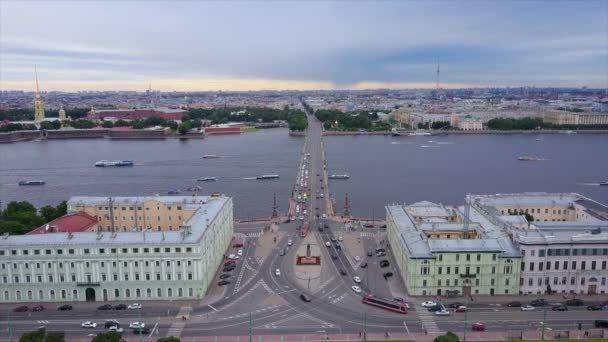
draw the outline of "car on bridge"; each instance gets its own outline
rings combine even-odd
[[[113,308],[114,307],[110,304],[105,304],[100,306],[96,309],[99,310],[103,311],[106,310],[112,310]]]
[[[599,311],[603,310],[603,306],[598,304],[594,305],[589,305],[587,308],[587,310],[592,311]]]
[[[97,327],[97,323],[89,321],[88,321],[81,323],[81,327],[84,328],[95,328]]]
[[[60,306],[56,309],[59,311],[69,311],[73,309],[72,305],[66,304]]]
[[[520,310],[523,311],[535,311],[535,307],[530,305],[524,305],[520,307]]]
[[[232,276],[228,273],[224,273],[220,275],[219,278],[220,279],[226,279],[231,277]]]
[[[222,280],[219,283],[218,281],[218,286],[224,286],[230,284],[230,281],[228,280],[224,280],[226,279]]]
[[[358,276],[354,276],[353,279],[354,282],[357,283],[361,283],[361,278]]]
[[[287,244],[288,246],[292,246],[293,245],[293,241],[291,239],[289,240],[288,240]]]
[[[44,311],[45,307],[42,305],[37,305],[33,307],[32,306],[32,311],[36,312],[43,311]]]
[[[512,301],[507,304],[507,307],[520,307],[522,306],[521,302],[517,301]]]
[[[383,260],[379,263],[380,267],[388,267],[390,264],[388,260]]]
[[[275,276],[280,276],[281,274],[281,273],[280,269],[276,269],[275,272]]]
[[[30,309],[27,306],[23,305],[24,306],[19,306],[14,309],[13,311],[16,312],[26,312]]]
[[[136,322],[132,322],[129,324],[129,328],[135,329],[140,328],[144,328],[146,323],[142,322],[134,321]]]
[[[450,314],[450,312],[444,308],[443,309],[436,311],[435,310],[435,315],[440,316],[449,316]]]
[[[566,301],[565,305],[570,306],[583,306],[584,304],[583,300],[574,298],[576,299],[571,299]]]
[[[119,304],[114,306],[114,310],[125,310],[127,309],[127,305],[125,304]]]
[[[104,326],[107,330],[108,329],[114,326],[120,326],[119,322],[117,320],[113,319],[108,319],[110,320],[106,320],[105,324],[104,322]]]
[[[428,308],[429,307],[433,307],[437,305],[437,303],[432,301],[427,301],[422,303],[421,302],[421,306]]]
[[[556,305],[551,308],[552,311],[568,311],[568,307],[565,305]]]
[[[361,293],[362,291],[360,287],[355,285],[351,286],[351,289],[356,293]]]
[[[138,310],[142,309],[142,304],[136,303],[135,303],[128,305],[127,309],[128,308],[130,310]]]

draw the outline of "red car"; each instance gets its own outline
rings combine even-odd
[[[236,261],[234,260],[229,260],[225,262],[224,265],[224,266],[228,266],[234,264],[236,264]]]
[[[19,306],[14,309],[14,312],[27,312],[29,310],[27,306]]]
[[[467,310],[466,306],[459,306],[455,311],[459,313],[466,312]]]
[[[485,325],[481,323],[476,323],[472,324],[472,330],[475,331],[485,331],[486,329]]]

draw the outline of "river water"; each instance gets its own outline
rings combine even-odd
[[[269,216],[274,192],[282,212],[286,210],[288,198],[294,183],[303,141],[303,137],[290,137],[286,129],[269,129],[251,133],[212,136],[202,140],[108,140],[104,139],[40,141],[0,144],[0,199],[4,207],[11,200],[28,200],[36,205],[55,204],[74,195],[118,196],[166,194],[168,190],[180,189],[184,195],[188,187],[200,185],[204,194],[219,191],[234,197],[235,216],[239,218]],[[343,136],[324,137],[329,173],[347,173],[352,177],[348,180],[331,180],[330,185],[339,210],[343,209],[344,196],[348,191],[351,210],[356,217],[383,217],[385,204],[426,200],[452,204],[462,203],[466,193],[489,193],[535,191],[562,192],[579,192],[603,203],[608,203],[608,187],[593,185],[608,178],[608,135],[579,134],[575,135],[548,134],[544,135],[458,135],[435,137]],[[92,165],[100,159],[127,159],[136,161],[136,166],[124,168],[97,168]],[[42,179],[48,183],[43,186],[16,186],[21,179]],[[281,179],[267,181],[247,179],[261,174],[279,174]],[[531,162],[517,161],[517,156],[537,156],[546,160]],[[196,182],[195,178],[218,176],[218,182]],[[222,159],[202,159],[202,154],[220,154]]]

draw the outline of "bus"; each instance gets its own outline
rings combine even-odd
[[[377,307],[383,309],[403,314],[407,314],[407,308],[406,304],[398,301],[385,299],[369,294],[365,294],[363,297],[362,302],[365,304]]]

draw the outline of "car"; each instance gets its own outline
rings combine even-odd
[[[302,221],[304,220],[304,215],[303,217],[302,215],[297,218]]]
[[[226,279],[231,277],[231,275],[227,273],[224,273],[220,275],[219,278],[220,279]]]
[[[235,268],[236,267],[232,267],[228,266],[230,267],[225,267],[221,270],[224,272],[230,272],[234,270]]]
[[[334,260],[338,259],[337,255],[333,254],[332,253],[331,258]]]
[[[103,311],[108,310],[112,310],[113,308],[114,307],[110,304],[105,304],[100,306],[96,309],[98,310],[102,310]]]
[[[280,276],[281,274],[280,269],[276,269],[275,272],[275,276]]]
[[[235,260],[239,258],[235,255],[233,254],[229,254],[227,258],[231,260]]]
[[[279,254],[280,256],[284,256],[286,254],[286,250],[284,249],[282,249]]]
[[[293,241],[292,240],[288,240],[287,244],[288,246],[292,246],[293,245]]]
[[[32,306],[32,311],[37,312],[44,311],[45,309],[46,308],[42,305],[37,305],[33,307]]]
[[[142,322],[134,321],[136,322],[132,322],[129,324],[129,328],[136,329],[140,328],[144,328],[146,323]]]
[[[335,248],[337,251],[341,251],[342,249],[341,245],[337,243],[336,242]]]
[[[358,262],[362,259],[358,256],[355,256],[354,259],[357,263]]]
[[[376,253],[386,252],[387,251],[383,248],[376,248],[375,250],[375,254]]]
[[[339,270],[340,274],[344,276],[345,275],[347,275],[347,272],[343,269],[341,269]]]
[[[239,248],[244,246],[243,242],[239,240],[237,240],[233,243],[233,247],[235,248]]]
[[[386,256],[386,252],[380,252],[376,253],[377,258],[378,257],[381,257]]]
[[[319,226],[318,229],[319,232],[323,232],[323,227],[321,226]]]
[[[355,285],[351,286],[351,289],[356,293],[361,293],[362,291],[360,287]]]
[[[556,305],[551,308],[552,311],[568,311],[568,307],[565,305]]]
[[[537,299],[530,302],[530,305],[537,307],[542,306],[548,305],[547,304],[546,300],[541,298],[542,299]]]
[[[338,237],[338,241],[343,241],[343,237],[341,235],[339,236]]]
[[[383,260],[379,263],[380,267],[388,267],[390,264],[388,260]]]
[[[368,266],[367,262],[363,262],[360,266],[362,268],[366,268]]]
[[[16,312],[27,312],[29,310],[28,306],[22,305],[24,306],[19,306],[14,309],[13,311]]]
[[[367,255],[368,257],[372,257],[373,256],[373,252],[370,248],[370,250],[368,250]]]
[[[322,214],[322,218],[325,219],[327,218],[327,214],[323,213],[325,214]],[[320,197],[322,198],[325,196],[322,194],[320,194]]]
[[[118,321],[114,319],[109,319],[111,320],[107,320],[104,324],[104,326],[107,330],[108,329],[114,326],[120,326],[120,325]]]
[[[95,328],[97,327],[97,323],[89,321],[88,321],[81,323],[81,327],[84,328]]]
[[[223,286],[227,285],[231,283],[229,280],[223,279],[225,280],[222,280],[218,282],[218,286]]]
[[[594,327],[599,328],[608,328],[608,320],[595,320],[594,323]]]
[[[430,312],[434,312],[439,311],[445,309],[445,307],[444,306],[440,304],[435,304],[437,305],[429,307],[426,309]]]
[[[124,329],[118,326],[113,326],[109,328],[109,331],[113,331],[119,333],[123,333],[124,331]]]
[[[114,310],[123,310],[127,309],[127,305],[123,304],[118,304],[113,307]]]
[[[589,305],[587,308],[587,310],[592,311],[601,311],[603,308],[603,306],[599,305]]]
[[[464,303],[458,302],[451,302],[453,303],[449,303],[448,306],[450,308],[456,309],[457,308],[464,305]]]
[[[300,299],[306,302],[311,302],[311,299],[307,296],[304,294],[300,294]]]
[[[583,306],[584,304],[583,300],[579,299],[570,299],[565,302],[565,305],[570,306]]]
[[[450,312],[449,311],[445,309],[440,309],[442,310],[435,311],[435,315],[440,316],[449,316],[450,314]]]
[[[333,242],[337,241],[336,237],[334,236],[333,236],[329,239]]]
[[[384,278],[392,277],[393,275],[393,273],[391,272],[385,272],[383,275]]]
[[[329,229],[329,225],[328,224],[324,224],[324,228],[327,229]]]
[[[57,308],[57,310],[62,311],[69,311],[73,309],[72,305],[66,304],[62,305]]]
[[[149,334],[151,332],[149,328],[147,327],[143,327],[145,328],[139,328],[133,329],[133,333],[136,334]]]
[[[472,330],[475,331],[485,331],[486,329],[485,325],[481,323],[473,323],[472,326]]]
[[[244,255],[243,254],[243,250],[241,249],[240,249],[237,251],[237,255],[240,256]]]
[[[142,305],[138,303],[134,303],[127,306],[129,307],[126,307],[130,310],[137,310],[142,309]]]
[[[328,247],[331,247],[331,242],[328,241],[324,244]]]
[[[229,260],[223,264],[225,265],[223,266],[228,266],[236,264],[236,261],[234,260]]]
[[[522,306],[521,302],[517,301],[512,301],[507,304],[507,307],[520,307]]]
[[[520,307],[520,310],[523,311],[534,311],[535,309],[535,307],[530,305],[524,305]]]
[[[355,276],[354,275],[353,280],[355,283],[359,283],[361,282],[361,278],[359,276]]]
[[[420,304],[424,307],[433,307],[437,305],[437,303],[432,301],[427,301]]]
[[[366,228],[374,228],[374,225],[370,223],[369,223],[362,225]]]
[[[459,306],[459,307],[455,309],[455,313],[456,312],[460,313],[465,312],[467,311],[467,307],[463,305]]]

